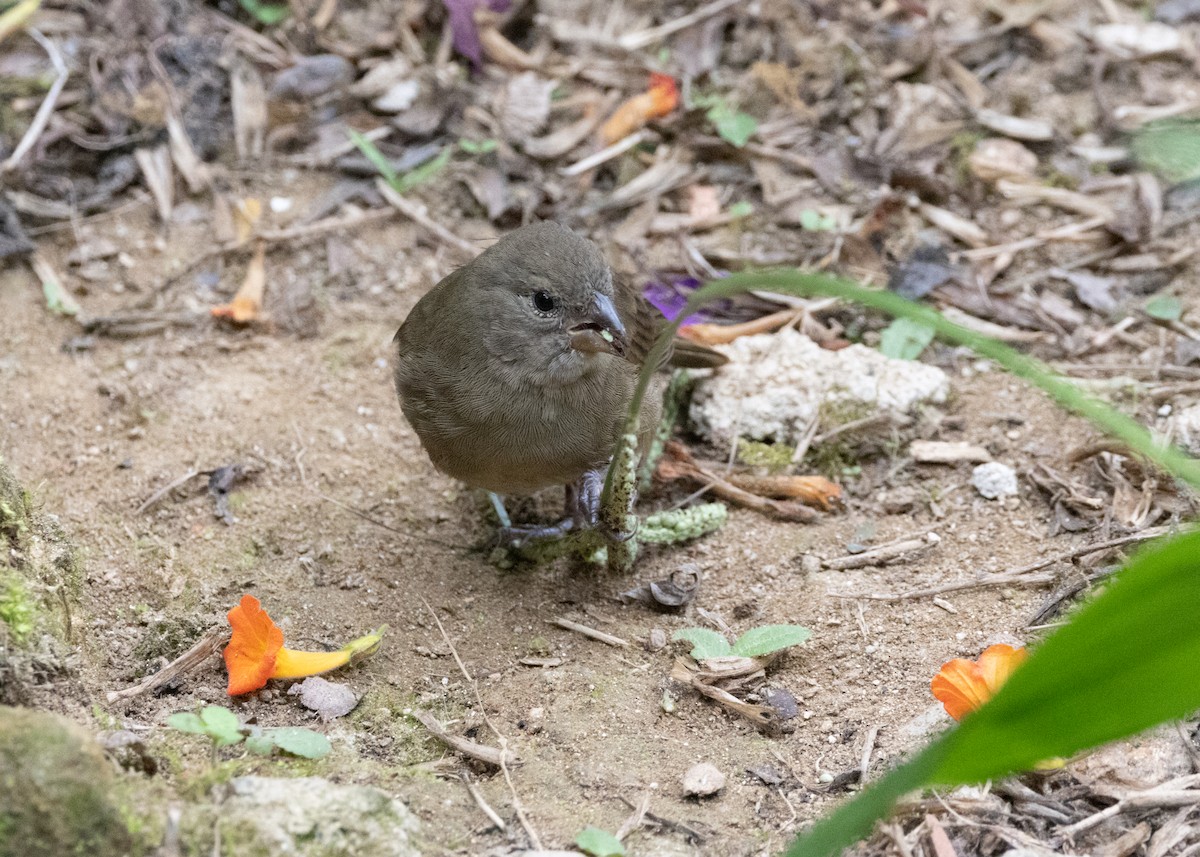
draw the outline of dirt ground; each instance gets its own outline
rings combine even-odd
[[[402,415],[391,383],[391,338],[418,298],[462,261],[462,246],[387,208],[370,179],[321,154],[322,129],[344,146],[346,127],[399,129],[389,155],[452,151],[455,161],[411,193],[456,240],[480,247],[535,216],[568,220],[601,243],[621,277],[798,264],[904,289],[921,283],[920,251],[946,247],[918,299],[968,316],[1082,381],[1155,430],[1197,400],[1200,215],[1195,186],[1156,178],[1126,151],[1136,125],[1195,101],[1194,53],[1138,54],[1103,24],[1143,18],[1141,6],[1045,4],[1025,15],[1000,4],[766,2],[617,52],[595,44],[672,17],[634,2],[599,15],[586,4],[532,5],[506,31],[530,55],[468,75],[440,3],[345,3],[322,33],[312,9],[276,30],[254,23],[237,4],[126,2],[149,17],[93,33],[87,11],[54,6],[51,35],[84,51],[126,50],[122,66],[74,76],[60,114],[22,172],[24,195],[9,194],[40,254],[84,310],[74,319],[51,313],[35,270],[14,254],[0,274],[0,457],[80,548],[86,580],[69,632],[79,655],[72,681],[40,689],[36,703],[100,730],[130,729],[143,738],[159,769],[152,782],[173,801],[204,801],[237,774],[310,774],[383,788],[413,807],[427,854],[506,854],[528,846],[567,849],[585,825],[616,831],[647,796],[650,814],[624,840],[631,854],[771,855],[853,791],[866,754],[868,780],[951,723],[928,686],[941,664],[997,643],[1034,643],[1127,548],[1071,557],[1073,549],[1193,517],[1193,501],[1026,385],[962,350],[934,342],[920,357],[948,372],[951,396],[903,429],[848,434],[809,459],[845,488],[845,507],[801,525],[736,507],[720,532],[678,547],[647,549],[626,578],[565,562],[502,571],[489,562],[487,500],[434,470]],[[1192,769],[1195,724],[1023,782],[1031,789],[917,801],[858,853],[932,855],[934,814],[962,853],[1179,854],[1200,830],[1185,813],[1165,840],[1166,813],[1124,816],[1064,842],[1058,827],[1112,804],[1111,783],[1153,785]],[[156,671],[217,625],[246,592],[257,596],[296,649],[330,649],[386,624],[382,648],[360,666],[332,674],[363,697],[351,715],[323,724],[280,684],[230,703],[219,657],[154,693],[112,702],[105,696]],[[652,632],[723,624],[738,633],[763,624],[799,623],[813,635],[770,667],[765,686],[793,694],[798,712],[773,735],[667,678],[684,646],[651,647]],[[238,73],[206,26],[218,30],[270,84],[312,54],[346,54],[347,78],[301,109],[271,92],[271,145],[259,162],[234,157],[230,79]],[[215,168],[204,188],[186,193],[180,158],[174,211],[164,223],[143,172],[88,211],[47,212],[47,200],[83,198],[98,170],[168,138],[158,87],[175,88],[200,159]],[[641,91],[659,66],[718,98],[663,114],[638,147],[588,170],[569,171],[603,146],[591,131],[551,157],[522,150]],[[166,717],[207,703],[230,704],[245,723],[311,726],[332,738],[333,753],[314,763],[224,751],[215,764],[203,742],[167,729]],[[223,232],[232,203],[262,203],[266,318],[243,328],[210,317],[244,283],[254,247]],[[1020,474],[1019,496],[986,501],[969,482],[972,464],[917,464],[908,443],[915,438],[976,443]],[[424,94],[410,115],[369,112],[375,94],[347,93],[347,82],[407,55]],[[510,781],[451,752],[409,715],[429,711],[453,732],[495,746],[499,732],[520,759]],[[691,563],[702,576],[696,599],[681,613],[662,613],[616,596]],[[930,534],[937,543],[888,565],[834,572],[819,563],[865,545]],[[836,348],[850,338],[877,345],[886,320],[853,307],[828,305],[813,314]],[[685,797],[680,779],[697,762],[713,763],[728,779],[715,797]],[[223,519],[207,489],[207,473],[232,464],[242,469]],[[342,225],[294,241],[279,236],[319,208]],[[692,487],[659,485],[642,500],[642,512],[682,501]],[[41,48],[26,38],[7,61],[49,75]],[[152,69],[140,44],[156,26],[175,52]],[[536,132],[524,130],[517,77],[532,73]],[[553,624],[564,617],[629,641],[615,648]],[[553,519],[560,493],[514,505],[523,517]],[[754,114],[747,140],[718,120],[730,103]],[[1099,851],[1138,820],[1148,831],[1126,851]],[[1046,566],[997,586],[976,581],[1047,560]],[[507,827],[495,828],[463,782],[463,771]],[[1179,299],[1173,319],[1146,313],[1151,296]],[[690,448],[712,460],[727,456],[683,431]],[[13,108],[27,125],[37,101]],[[0,122],[5,147],[18,136]]]
[[[720,533],[680,548],[649,551],[626,580],[564,563],[502,572],[487,562],[483,500],[433,469],[397,407],[387,362],[394,328],[446,264],[401,225],[388,222],[341,240],[356,259],[352,277],[328,287],[323,247],[273,253],[268,260],[271,282],[311,279],[326,319],[311,339],[202,326],[124,342],[98,338],[84,350],[66,350],[76,325],[47,314],[33,275],[10,268],[0,281],[6,345],[0,449],[46,510],[56,512],[85,553],[83,698],[61,701],[69,711],[146,729],[155,737],[168,714],[225,699],[223,671],[217,658],[164,696],[108,706],[103,692],[128,685],[175,654],[249,591],[259,597],[297,648],[333,647],[386,622],[386,644],[364,667],[338,676],[365,697],[354,715],[327,728],[338,749],[315,769],[340,781],[382,784],[412,804],[435,851],[476,853],[506,840],[488,824],[460,782],[417,773],[445,753],[405,712],[418,706],[487,741],[486,713],[521,757],[513,783],[544,844],[563,847],[588,823],[614,831],[647,791],[652,813],[698,830],[705,854],[771,853],[843,795],[823,793],[822,779],[858,768],[868,732],[874,734],[874,764],[908,750],[949,721],[929,695],[928,682],[942,662],[1000,642],[1024,642],[1028,622],[1051,590],[1018,586],[947,592],[939,607],[928,598],[880,602],[863,596],[928,587],[1020,567],[1079,545],[1080,536],[1047,536],[1052,511],[1027,485],[1015,501],[985,501],[966,483],[970,466],[915,465],[901,457],[868,459],[844,510],[810,525],[778,523],[736,508]],[[798,623],[813,630],[812,640],[772,669],[769,684],[791,690],[803,711],[789,734],[774,738],[666,679],[675,653],[642,647],[652,628],[673,632],[699,620],[617,603],[616,594],[640,581],[658,580],[688,561],[699,565],[703,581],[694,606],[717,613],[738,632],[763,623]],[[1095,435],[1019,382],[941,349],[934,358],[951,372],[953,393],[940,439],[978,442],[1018,468],[1061,461]],[[133,259],[129,275],[115,270],[113,286],[203,244],[203,230],[173,230],[161,251],[148,205],[86,227],[85,236],[117,239]],[[868,523],[877,544],[911,534],[938,533],[940,544],[914,560],[882,568],[804,573],[801,555],[838,556]],[[255,471],[231,497],[236,523],[219,521],[200,477],[139,516],[141,502],[183,474],[235,462]],[[236,705],[239,716],[268,726],[309,720],[295,698],[271,689]],[[682,796],[680,777],[701,760],[713,763],[729,778],[724,792],[702,804]],[[549,624],[562,615],[631,640],[629,648],[611,648]],[[428,610],[436,610],[469,671],[478,678],[483,711],[456,668]],[[874,494],[910,485],[920,498],[911,513],[886,514]],[[484,776],[478,785],[493,807],[512,803],[502,778]],[[109,287],[86,296],[98,315],[128,298]],[[666,830],[637,848],[652,852],[687,837]],[[185,782],[204,760],[184,757],[168,775]],[[562,659],[556,668],[530,668],[517,662],[526,655]],[[746,771],[767,766],[781,777],[773,786]],[[295,192],[283,179],[263,183],[274,192]],[[171,651],[153,643],[179,628]],[[663,711],[664,693],[676,698],[674,714]],[[386,529],[345,510],[361,509]]]

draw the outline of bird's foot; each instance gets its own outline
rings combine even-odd
[[[568,536],[574,528],[574,520],[566,519],[554,525],[502,526],[497,530],[497,541],[499,547],[520,551],[538,544],[560,541]]]

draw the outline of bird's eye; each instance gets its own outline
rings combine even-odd
[[[553,312],[556,308],[557,304],[553,296],[546,292],[540,290],[533,293],[532,297],[533,305],[538,312],[545,313]]]

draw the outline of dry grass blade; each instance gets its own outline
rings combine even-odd
[[[500,767],[507,761],[516,764],[520,763],[514,757],[506,759],[504,750],[484,745],[468,739],[448,733],[438,720],[427,712],[415,710],[411,713],[429,732],[458,753],[489,765]]]
[[[599,641],[614,647],[629,647],[629,642],[621,638],[569,620],[564,617],[559,617],[549,623]]]
[[[443,243],[457,250],[467,259],[472,259],[479,254],[479,248],[460,238],[451,231],[435,221],[429,216],[426,206],[408,199],[395,190],[388,182],[381,178],[376,180],[376,187],[390,205],[407,217],[423,227]]]
[[[27,33],[47,52],[55,71],[56,77],[32,122],[11,154],[0,166],[0,175],[14,170],[37,142],[49,122],[69,76],[69,71],[60,52],[54,42],[43,35],[35,28],[30,28]]]

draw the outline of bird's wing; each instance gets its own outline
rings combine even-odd
[[[617,286],[618,309],[626,328],[628,342],[625,359],[638,366],[642,366],[666,322],[661,313],[636,289],[621,281]],[[708,347],[675,336],[672,347],[656,368],[660,370],[668,366],[679,368],[715,368],[728,362],[728,357]]]

